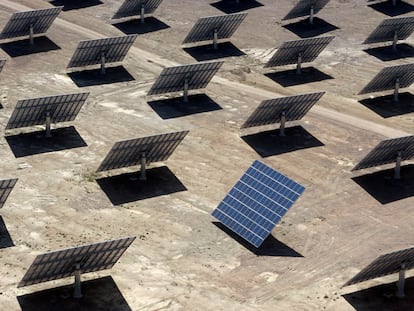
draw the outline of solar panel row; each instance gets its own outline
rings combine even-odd
[[[396,32],[398,40],[404,40],[408,38],[412,34],[414,30],[414,17],[403,17],[397,18],[384,19],[381,23],[367,38],[364,42],[366,44],[380,42],[394,41],[394,35]]]

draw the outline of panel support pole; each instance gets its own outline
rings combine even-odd
[[[286,119],[285,112],[284,110],[281,114],[280,119],[281,119],[280,124],[279,136],[283,137],[286,136],[285,133],[285,127]]]
[[[144,151],[141,155],[141,159],[140,157],[141,162],[140,175],[140,180],[146,180],[146,155]]]
[[[399,94],[400,80],[398,77],[395,82],[394,92],[393,96],[394,94],[394,102],[398,103],[399,101]]]
[[[140,17],[140,23],[143,24],[145,23],[145,6],[143,5],[141,6]]]
[[[236,4],[239,4],[240,2],[240,0],[236,0]]]
[[[393,53],[397,54],[398,52],[397,48],[398,38],[398,33],[399,32],[395,31],[393,36],[393,40],[392,47]]]
[[[30,24],[29,35],[29,41],[31,46],[35,45],[34,44],[34,33],[33,24]]]
[[[49,111],[47,112],[46,113],[46,118],[45,122],[46,132],[45,136],[48,138],[52,137],[51,136],[51,116]]]
[[[75,280],[73,297],[78,299],[81,298],[82,298],[81,285],[81,273],[80,264],[78,263],[76,263],[75,268],[75,275],[74,273]]]
[[[216,29],[214,29],[213,42],[213,49],[216,50],[218,49],[218,30]]]
[[[400,179],[401,177],[400,171],[401,169],[401,163],[402,157],[401,152],[400,150],[397,154],[395,170],[394,171],[394,179]]]
[[[298,56],[297,63],[296,72],[299,76],[301,73],[301,69],[302,57],[302,53],[299,53]]]
[[[399,279],[397,285],[397,292],[396,296],[399,298],[404,298],[405,296],[404,292],[405,286],[405,272],[406,270],[405,263],[401,263],[401,268],[399,272]]]
[[[310,25],[313,25],[314,23],[314,8],[315,7],[311,6],[310,11],[309,21]]]
[[[396,0],[392,0],[392,5],[395,6],[397,5],[397,1]]]
[[[101,53],[101,74],[104,75],[105,75],[106,72],[105,68],[105,64],[106,60],[105,55],[104,53]]]
[[[184,82],[183,100],[184,103],[188,103],[189,99],[188,98],[188,91],[189,85],[187,77]]]

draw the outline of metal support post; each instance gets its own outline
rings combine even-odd
[[[105,74],[105,61],[106,61],[105,57],[105,53],[101,53],[101,74],[105,75],[103,74]]]
[[[309,23],[312,25],[314,24],[314,8],[312,5],[310,9]]]
[[[140,180],[146,180],[146,156],[144,151],[141,155],[141,163],[140,176]]]
[[[34,44],[34,33],[33,24],[30,24],[29,35],[29,41],[31,46],[35,45]]]
[[[280,127],[279,136],[283,137],[286,136],[285,133],[285,128],[286,118],[284,110],[281,114],[281,115]]]
[[[239,4],[240,2],[240,0],[236,0],[236,4]]]
[[[392,0],[392,5],[395,6],[397,5],[397,1],[396,0]]]
[[[302,55],[300,52],[298,55],[297,63],[296,72],[299,76],[301,73],[301,67],[302,59]]]
[[[183,100],[184,103],[188,103],[189,99],[188,98],[188,91],[189,85],[187,77],[184,82]]]
[[[51,118],[49,110],[47,113],[46,111],[46,118],[45,122],[46,132],[45,136],[48,138],[52,137],[51,136]]]
[[[396,296],[399,298],[404,298],[405,296],[404,292],[405,286],[405,272],[406,268],[404,263],[402,263],[401,266],[401,268],[399,272],[399,279],[397,284],[397,288],[398,288]]]
[[[394,95],[394,102],[398,103],[399,101],[399,94],[400,80],[398,77],[395,82]]]
[[[401,163],[402,157],[401,152],[400,150],[397,154],[396,165],[394,173],[394,179],[399,179],[401,178],[400,171],[401,167]]]
[[[398,52],[397,47],[398,37],[398,33],[396,30],[394,33],[392,47],[393,53],[397,54]]]
[[[78,299],[81,298],[82,298],[81,285],[81,272],[80,265],[78,262],[75,266],[75,275],[74,273],[75,280],[73,297]]]
[[[218,33],[217,29],[214,29],[213,45],[213,49],[216,50],[218,49]]]
[[[145,16],[144,18],[145,12],[145,7],[143,4],[141,7],[140,18],[141,25],[142,24],[146,23],[145,22]]]

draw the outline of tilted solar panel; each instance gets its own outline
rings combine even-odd
[[[281,115],[284,111],[286,121],[293,121],[302,119],[313,106],[325,93],[325,92],[304,94],[273,99],[262,101],[261,103],[243,125],[242,128],[246,128],[251,127],[269,124],[280,123],[281,121]]]
[[[381,42],[393,41],[395,33],[397,34],[397,40],[404,40],[408,38],[412,34],[414,30],[414,17],[402,17],[396,18],[384,19],[381,23],[368,37],[364,42],[365,44]]]
[[[181,132],[176,132],[128,140],[115,143],[111,150],[100,165],[97,171],[102,171],[137,165],[142,164],[140,163],[142,153],[145,153],[146,164],[167,160],[189,132],[190,131],[183,131]]]
[[[18,180],[19,179],[9,179],[7,180],[0,180],[0,207],[1,209],[4,205],[7,199],[14,187]]]
[[[271,232],[275,226],[304,191],[304,187],[261,162],[256,160],[226,196],[216,209],[211,214],[224,225],[239,235],[254,246],[259,247]]]
[[[2,71],[6,63],[6,60],[4,59],[0,59],[0,73]]]
[[[234,33],[243,21],[247,15],[247,13],[233,13],[235,14],[221,15],[217,16],[203,17],[198,20],[192,29],[182,43],[189,43],[202,41],[213,40],[215,29],[217,32],[217,39],[230,38]]]
[[[286,20],[309,15],[310,13],[312,6],[314,10],[314,14],[316,14],[331,0],[300,0],[294,7],[282,20]]]
[[[163,0],[125,0],[112,18],[114,19],[118,19],[131,16],[140,15],[141,13],[141,8],[145,8],[144,9],[145,14],[150,14],[154,12],[156,10]]]

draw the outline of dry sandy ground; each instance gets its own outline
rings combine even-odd
[[[317,16],[338,28],[327,33],[337,36],[315,62],[305,66],[313,66],[333,79],[285,87],[263,74],[293,68],[263,69],[263,65],[282,41],[297,39],[297,35],[281,26],[291,23],[281,20],[291,7],[290,1],[260,0],[261,6],[248,10],[249,15],[230,41],[246,55],[224,58],[225,63],[205,92],[222,109],[163,120],[147,103],[154,100],[145,94],[163,67],[196,62],[183,48],[181,42],[199,16],[223,14],[208,1],[165,0],[154,16],[170,28],[139,35],[123,64],[131,76],[129,81],[79,88],[67,74],[66,66],[79,41],[123,34],[109,19],[122,1],[102,0],[102,4],[63,12],[46,35],[59,48],[46,52],[16,57],[0,52],[9,61],[0,76],[3,108],[0,112],[0,122],[4,128],[18,99],[87,91],[91,94],[76,121],[71,124],[58,124],[58,129],[73,125],[68,131],[73,148],[40,154],[41,133],[36,136],[30,149],[21,145],[25,136],[13,135],[41,130],[43,127],[6,131],[0,140],[1,178],[20,178],[0,214],[15,246],[0,249],[0,310],[41,310],[70,308],[76,310],[370,310],[412,310],[414,290],[412,277],[407,284],[408,299],[399,301],[384,295],[394,291],[395,275],[344,288],[340,287],[376,257],[384,253],[413,246],[414,225],[413,167],[403,169],[404,182],[412,186],[397,185],[384,178],[388,173],[362,183],[378,187],[369,193],[353,178],[393,167],[385,166],[355,173],[349,170],[381,139],[412,134],[414,114],[412,109],[386,119],[357,101],[370,96],[356,95],[383,66],[413,62],[413,57],[384,62],[365,52],[361,41],[387,16],[367,6],[364,0],[333,0]],[[275,229],[263,248],[257,253],[215,225],[210,214],[255,158],[259,159],[305,186],[307,190]],[[132,172],[136,167],[96,175],[96,169],[115,141],[181,130],[190,130],[189,134],[168,161],[154,165],[168,175],[170,194],[163,194],[163,188],[150,198],[141,198],[139,186],[130,185],[108,196],[96,181],[109,181],[101,178]],[[85,298],[76,303],[70,297],[70,278],[18,289],[17,284],[38,253],[116,238],[137,235],[136,240],[112,270],[84,275],[86,281],[110,275],[96,283],[84,283]],[[284,95],[321,91],[328,92],[303,120],[292,125],[301,125],[312,148],[305,148],[262,157],[240,137],[275,128],[271,126],[241,131],[240,127],[261,100]],[[0,24],[4,26],[12,11],[53,6],[42,0],[0,0]],[[389,284],[384,287],[364,290],[380,284]],[[55,287],[55,292],[40,292]],[[413,93],[412,87],[404,91]]]

